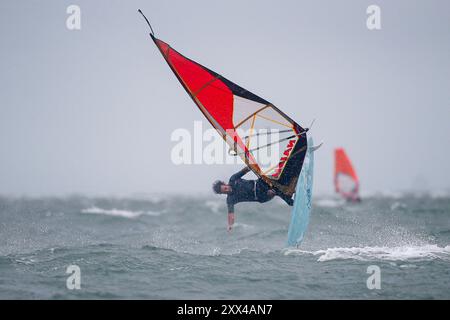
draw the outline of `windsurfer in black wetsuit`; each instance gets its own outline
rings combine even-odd
[[[250,180],[242,179],[243,176],[251,170],[247,167],[246,167],[230,177],[228,184],[218,180],[213,183],[213,191],[217,194],[227,194],[228,218],[228,231],[230,231],[234,223],[234,205],[240,202],[258,202],[263,203],[271,200],[275,195],[279,196],[291,206],[293,205],[293,199],[270,187],[265,181],[260,178],[256,180]]]

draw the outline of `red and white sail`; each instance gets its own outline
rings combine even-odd
[[[184,88],[207,119],[229,145],[232,150],[241,157],[245,164],[249,166],[254,173],[285,194],[290,195],[294,193],[297,180],[301,170],[307,147],[306,130],[299,125],[271,103],[230,81],[222,76],[177,52],[165,42],[156,38],[150,34],[154,42],[170,67]],[[273,152],[278,152],[276,163],[265,164],[260,158],[257,151],[262,148],[268,148]],[[278,141],[267,141],[263,143],[259,137],[264,130],[277,133]]]
[[[335,191],[340,194],[345,198],[352,201],[359,200],[359,180],[355,170],[348,156],[343,148],[336,148],[335,151],[335,164],[334,177]]]

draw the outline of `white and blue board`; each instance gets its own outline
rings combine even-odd
[[[292,210],[290,223],[288,231],[288,236],[287,245],[298,247],[303,239],[309,223],[309,219],[312,206],[313,171],[314,167],[314,152],[320,145],[317,147],[313,147],[313,138],[308,138],[308,148],[296,187],[294,203]]]

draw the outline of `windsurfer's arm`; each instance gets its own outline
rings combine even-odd
[[[231,182],[240,178],[250,171],[250,168],[248,167],[246,167],[244,168],[230,177],[230,182]]]
[[[232,227],[234,224],[235,217],[234,212],[228,212],[228,224],[227,231],[230,232],[232,228]]]
[[[231,198],[227,196],[228,217],[228,224],[227,231],[230,232],[234,223],[235,219],[234,210],[234,204]]]

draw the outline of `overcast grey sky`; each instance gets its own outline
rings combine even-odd
[[[184,54],[270,101],[305,127],[316,117],[312,133],[316,141],[324,140],[326,144],[316,153],[315,188],[317,193],[332,192],[333,148],[341,146],[346,149],[360,175],[362,191],[405,190],[414,188],[445,189],[450,188],[450,1],[244,1],[240,0],[226,1],[80,1],[10,1],[0,1],[0,151],[0,194],[130,194],[144,192],[168,192],[205,193],[211,191],[211,182],[218,178],[227,179],[240,165],[172,165],[169,153],[175,143],[170,141],[170,135],[175,128],[193,129],[193,121],[202,120],[205,128],[210,126],[184,91],[149,38],[147,26],[136,10],[141,8],[153,24],[157,36]],[[370,31],[366,28],[366,8],[372,3],[381,7],[382,30]],[[81,7],[81,31],[69,31],[66,27],[66,9],[71,3]]]

